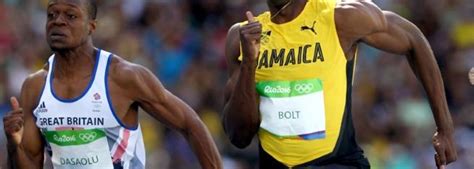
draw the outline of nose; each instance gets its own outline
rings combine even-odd
[[[60,13],[57,17],[52,20],[52,23],[55,25],[64,25],[66,24],[65,15],[61,14]]]

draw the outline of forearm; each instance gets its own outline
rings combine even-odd
[[[232,143],[238,147],[243,148],[247,146],[251,141],[253,137],[257,132],[259,127],[260,121],[260,116],[258,112],[257,94],[255,88],[255,64],[248,60],[249,64],[244,60],[240,67],[240,72],[237,78],[236,83],[233,87],[232,93],[231,93],[226,105],[225,104],[223,119],[224,124],[224,128]]]
[[[187,139],[198,158],[201,165],[203,169],[221,169],[223,166],[221,160],[220,155],[216,146],[211,136],[206,127],[199,119],[194,119],[187,128],[188,130],[185,134],[186,139]]]
[[[444,132],[442,133],[448,134],[453,132],[453,126],[451,117],[449,109],[447,103],[445,94],[443,81],[441,75],[439,68],[429,44],[420,31],[417,28],[417,32],[413,34],[412,42],[413,48],[411,52],[407,56],[409,62],[413,71],[414,71],[418,78],[421,82],[427,94],[434,117],[439,132]]]
[[[21,145],[18,146],[7,143],[8,155],[8,168],[13,169],[26,169],[43,168],[43,166],[41,165],[34,165],[36,164],[35,161],[28,157],[28,156]]]
[[[446,134],[452,134],[453,130],[453,126],[451,117],[447,103],[445,94],[443,81],[441,75],[437,62],[430,46],[423,34],[415,25],[404,19],[396,15],[389,18],[393,23],[391,24],[396,24],[404,33],[409,42],[405,43],[409,46],[405,53],[413,71],[422,84],[426,92],[433,114],[439,132]],[[393,32],[401,32],[399,31],[390,31]]]

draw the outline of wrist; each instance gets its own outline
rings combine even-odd
[[[7,143],[7,150],[9,154],[16,153],[18,150],[20,146],[21,145],[11,142],[13,141],[8,140]]]
[[[443,135],[452,136],[454,135],[454,131],[453,127],[449,126],[442,126],[444,127],[439,127],[437,128],[437,132]]]
[[[253,59],[248,57],[244,57],[242,60],[242,62],[241,66],[247,67],[248,68],[252,68],[252,69],[256,68],[257,64],[257,63],[256,59]]]

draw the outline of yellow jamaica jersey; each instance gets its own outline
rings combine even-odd
[[[352,151],[351,147],[358,147],[355,142],[350,109],[350,94],[354,61],[347,61],[339,41],[334,18],[334,11],[337,0],[308,0],[304,9],[298,17],[286,23],[280,24],[274,24],[268,11],[255,18],[263,25],[259,55],[257,59],[256,76],[256,89],[259,95],[259,108],[262,120],[258,134],[261,146],[264,151],[280,162],[291,167],[311,161],[320,159],[329,158],[335,154],[340,154],[344,151]]]

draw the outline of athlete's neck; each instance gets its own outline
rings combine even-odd
[[[91,43],[87,43],[78,47],[73,49],[61,50],[55,51],[54,72],[53,76],[57,79],[72,79],[83,78],[92,74],[93,68],[96,63],[96,52],[98,52]]]
[[[307,2],[307,0],[267,0],[267,4],[269,8],[272,18],[272,22],[277,23],[275,24],[280,24],[288,22],[296,18],[303,10]]]

